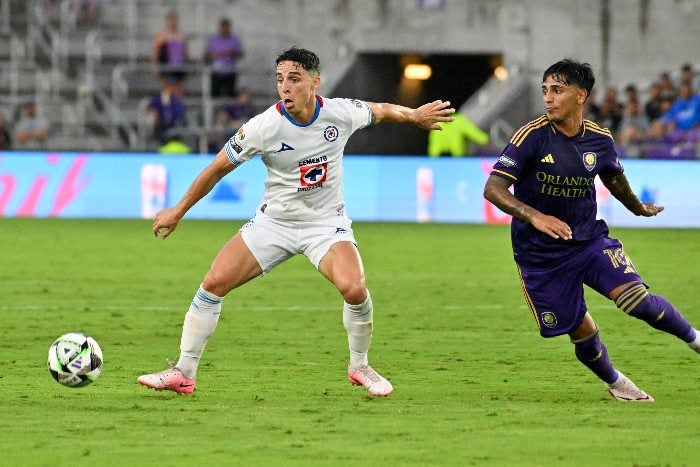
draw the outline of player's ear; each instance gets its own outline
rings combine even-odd
[[[579,91],[579,95],[578,100],[579,104],[584,104],[586,101],[588,97],[588,92],[584,89],[580,89]]]

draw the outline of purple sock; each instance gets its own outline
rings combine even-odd
[[[578,341],[572,341],[575,347],[575,353],[578,360],[591,370],[595,374],[606,383],[611,384],[617,379],[617,372],[613,366],[608,356],[607,349],[600,339],[598,330],[592,335]]]
[[[634,309],[630,313],[630,315],[646,322],[654,328],[673,335],[687,343],[692,342],[695,338],[695,333],[693,327],[681,313],[667,300],[661,296],[650,294]]]

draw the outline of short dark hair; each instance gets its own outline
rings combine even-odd
[[[284,61],[291,61],[297,63],[305,70],[309,72],[315,72],[316,74],[320,74],[320,60],[317,55],[309,50],[292,46],[279,55],[276,60],[276,65]]]
[[[556,80],[565,84],[574,84],[580,87],[586,91],[589,97],[595,82],[594,74],[591,65],[587,63],[582,63],[569,59],[563,59],[547,68],[543,74],[543,83],[550,75]]]

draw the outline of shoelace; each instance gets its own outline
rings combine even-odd
[[[364,366],[364,365],[358,368],[358,372],[364,375],[365,377],[366,378],[372,382],[379,382],[380,378],[377,372],[370,367],[368,366]]]

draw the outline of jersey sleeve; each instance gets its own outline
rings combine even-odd
[[[513,182],[517,181],[521,173],[536,152],[539,142],[538,133],[530,130],[523,132],[523,127],[513,136],[492,168],[491,175],[499,176]]]
[[[339,99],[350,112],[352,119],[352,132],[368,126],[372,123],[372,112],[367,102],[356,99]]]
[[[262,152],[262,139],[256,125],[257,119],[255,117],[240,127],[232,137],[225,143],[224,148],[229,159],[234,165],[238,165],[251,159],[257,154]]]
[[[607,144],[606,153],[607,155],[599,173],[600,176],[604,176],[611,177],[624,173],[624,168],[620,162],[612,137],[608,137],[610,138],[606,138],[608,143]]]

